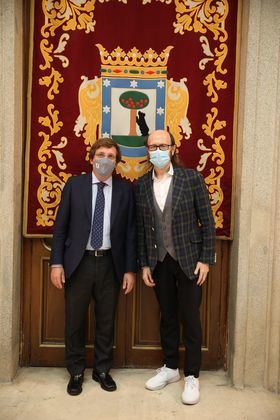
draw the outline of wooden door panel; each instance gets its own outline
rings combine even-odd
[[[162,355],[159,332],[160,312],[158,304],[153,290],[146,287],[139,280],[132,301],[132,323],[131,334],[128,341],[127,361],[128,365],[135,366],[141,366],[143,360],[145,360],[145,367],[152,367],[157,363],[161,364]],[[208,310],[211,293],[209,284],[205,284],[201,308],[201,320],[203,331],[203,351],[209,351],[209,344],[210,338],[209,329],[210,318],[208,315]],[[184,349],[181,338],[180,353],[182,353]],[[182,337],[182,327],[181,329],[181,337]]]
[[[29,356],[24,350],[25,354],[23,358],[29,364],[33,366],[64,366],[64,324],[65,320],[64,309],[64,292],[55,288],[50,281],[50,274],[49,263],[50,251],[44,244],[43,240],[39,239],[32,239],[32,246],[26,247],[30,249],[30,253],[24,253],[26,259],[30,259],[28,264],[26,260],[24,266],[31,266],[30,275],[30,291],[31,301],[23,303],[27,306],[30,302],[30,312],[29,321],[25,318],[25,323],[30,321],[30,329],[31,345],[25,344],[30,350]],[[86,325],[86,354],[88,366],[92,366],[94,327],[94,306],[92,303],[89,308]],[[125,329],[121,328],[115,327],[114,352],[114,366],[123,366],[125,349],[122,343],[125,341]],[[118,309],[116,316],[116,326],[119,324],[124,325],[125,309],[125,302],[123,296],[120,295]],[[24,310],[25,315],[29,312]]]
[[[160,338],[159,337],[159,313],[157,301],[155,295],[154,290],[145,286],[139,275],[137,278],[136,288],[133,294],[132,315],[133,316],[132,323],[132,348],[146,348],[146,346],[158,346]]]
[[[153,290],[145,286],[139,278],[133,296],[129,297],[127,308],[128,330],[127,340],[126,361],[128,366],[147,367],[153,367],[162,365],[162,352],[160,344],[159,331],[160,312],[156,298]],[[211,268],[209,277],[206,283],[203,287],[203,295],[201,309],[201,320],[203,332],[203,353],[202,368],[207,369],[218,368],[222,366],[224,361],[225,344],[226,314],[223,309],[227,303],[222,300],[226,300],[227,295],[224,291],[225,283],[227,284],[228,260],[228,242],[222,241],[217,241],[217,264]],[[180,365],[183,366],[183,359],[184,349],[181,339],[180,352]]]
[[[42,278],[37,280],[41,283],[40,288],[40,292],[42,303],[40,306],[40,315],[39,324],[41,332],[39,340],[41,344],[64,344],[64,322],[65,318],[64,313],[64,309],[63,292],[55,289],[49,280],[49,273],[48,258],[44,258],[41,260],[42,268]]]
[[[23,291],[23,345],[21,361],[22,365],[45,366],[64,366],[64,299],[63,292],[54,288],[49,279],[49,263],[50,251],[41,239],[25,239],[23,254],[24,268]],[[160,344],[159,329],[160,314],[154,291],[144,285],[143,281],[139,277],[133,294],[126,298],[121,290],[116,318],[114,348],[114,366],[155,367],[160,365],[162,361],[162,353]],[[217,263],[211,270],[209,278],[204,288],[201,310],[201,317],[203,329],[203,369],[212,369],[221,367],[224,362],[226,335],[226,318],[229,253],[229,243],[225,241],[217,241]],[[89,308],[86,328],[87,358],[88,367],[92,365],[94,326],[94,308],[93,303]],[[183,353],[183,347],[181,347],[180,354],[182,365]]]

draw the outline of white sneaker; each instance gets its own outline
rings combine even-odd
[[[199,380],[193,376],[192,377],[191,375],[184,378],[185,383],[184,390],[182,394],[182,402],[185,404],[194,404],[198,403],[200,398],[199,385]]]
[[[156,370],[157,374],[148,380],[145,385],[146,388],[153,391],[158,390],[164,388],[167,384],[178,381],[180,378],[179,370],[177,369],[173,369],[167,368],[165,364],[164,366]]]

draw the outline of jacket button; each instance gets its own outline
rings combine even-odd
[[[154,248],[157,248],[157,245],[155,243]]]
[[[152,225],[151,229],[153,232],[155,230],[153,226]]]

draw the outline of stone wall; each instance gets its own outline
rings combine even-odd
[[[1,67],[0,78],[0,95],[1,100],[0,111],[0,212],[0,340],[0,381],[10,381],[14,376],[18,367],[19,353],[20,297],[21,268],[22,190],[23,179],[22,175],[23,147],[23,115],[22,80],[23,76],[22,55],[23,34],[22,11],[22,2],[18,0],[2,0],[0,4],[0,63]]]
[[[278,0],[253,0],[243,2],[239,99],[236,169],[235,228],[231,254],[229,322],[229,371],[233,384],[240,387],[246,386],[265,387],[274,391],[279,391],[280,285],[279,279],[280,275],[280,226],[279,221],[280,187],[279,156],[280,134],[279,128],[280,116],[280,6]]]

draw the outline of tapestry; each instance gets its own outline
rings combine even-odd
[[[236,76],[238,13],[238,0],[34,0],[31,7],[31,45],[29,79],[24,216],[24,235],[28,237],[42,237],[51,236],[62,190],[68,177],[90,171],[89,154],[90,147],[100,137],[111,137],[121,147],[122,159],[116,169],[118,176],[132,183],[151,168],[144,143],[146,136],[155,129],[166,129],[173,134],[180,159],[184,165],[202,173],[208,189],[218,238],[232,239],[233,207],[235,122],[237,109],[236,98]]]

